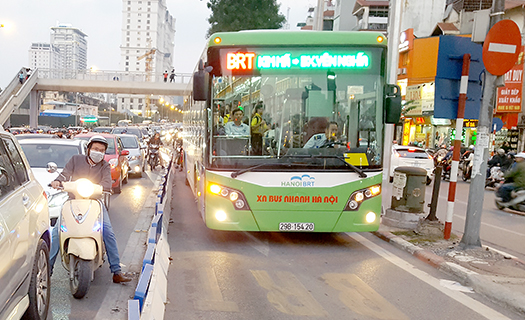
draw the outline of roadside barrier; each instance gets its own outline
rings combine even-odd
[[[170,248],[167,239],[167,230],[170,218],[171,198],[171,188],[172,162],[170,162],[165,173],[163,175],[157,193],[157,198],[155,206],[155,212],[148,232],[147,249],[143,260],[142,269],[133,299],[128,300],[128,320],[137,320],[164,319],[165,304],[167,303],[167,276],[169,265]]]

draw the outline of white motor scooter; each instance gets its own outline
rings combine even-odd
[[[88,179],[79,179],[73,182],[63,182],[63,190],[75,194],[75,199],[66,200],[62,208],[59,227],[60,251],[63,265],[69,271],[70,289],[72,294],[75,298],[79,299],[85,296],[88,291],[91,282],[94,278],[94,271],[102,266],[105,250],[102,233],[103,219],[102,202],[98,200],[92,200],[101,197],[103,193],[102,186],[91,183]]]

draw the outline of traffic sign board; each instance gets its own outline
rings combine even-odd
[[[504,74],[514,66],[521,50],[521,36],[519,28],[515,22],[509,19],[505,19],[498,22],[490,29],[485,39],[483,47],[483,62],[487,71],[494,75],[500,76]]]

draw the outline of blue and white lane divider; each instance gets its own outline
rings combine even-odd
[[[153,218],[148,232],[147,249],[143,260],[142,271],[134,295],[134,299],[128,301],[128,320],[138,320],[163,319],[167,300],[167,276],[169,265],[170,248],[167,239],[167,229],[170,217],[171,197],[171,172],[172,162],[167,167],[167,172],[163,175],[157,194],[157,200],[155,206],[155,214]]]

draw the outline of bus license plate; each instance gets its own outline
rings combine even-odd
[[[279,225],[279,230],[282,231],[314,231],[314,223],[299,223],[285,222],[281,222]]]

